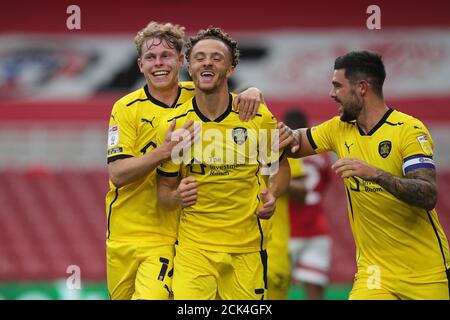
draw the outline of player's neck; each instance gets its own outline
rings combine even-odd
[[[202,114],[206,117],[211,120],[217,119],[221,115],[227,110],[229,102],[229,95],[228,88],[224,86],[216,91],[211,93],[204,92],[197,88],[196,89],[195,98],[199,109]]]
[[[163,88],[156,88],[148,84],[148,88],[150,95],[159,101],[169,106],[173,105],[178,96],[179,89],[178,85],[175,85],[171,87]]]
[[[367,103],[365,107],[362,110],[357,120],[358,125],[366,134],[372,130],[378,123],[389,109],[385,103],[383,99],[382,99]]]

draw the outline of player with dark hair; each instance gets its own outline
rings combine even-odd
[[[301,157],[332,150],[340,158],[332,167],[343,179],[347,195],[349,218],[356,246],[356,258],[358,269],[349,299],[449,299],[450,258],[448,241],[440,224],[435,208],[437,200],[436,170],[433,158],[433,143],[430,133],[421,121],[387,106],[384,100],[382,88],[387,73],[380,55],[365,51],[349,53],[336,59],[330,95],[341,107],[339,116],[311,128],[293,131],[283,124],[279,123],[281,135],[280,147],[290,146],[294,157]]]
[[[287,186],[289,179],[289,167],[286,158],[270,155],[271,162],[264,162],[256,156],[270,150],[270,137],[265,141],[258,139],[276,128],[276,120],[264,104],[260,104],[256,118],[247,122],[241,122],[237,114],[231,108],[235,95],[229,92],[227,81],[234,71],[239,57],[236,42],[219,28],[211,28],[200,32],[189,40],[187,47],[188,70],[196,86],[195,97],[172,112],[166,119],[165,127],[160,127],[159,136],[162,140],[170,124],[175,118],[178,126],[192,120],[201,125],[201,140],[200,150],[193,146],[193,152],[183,151],[183,163],[173,160],[163,162],[158,171],[158,200],[168,208],[182,207],[173,283],[174,299],[264,299],[267,287],[267,259],[266,248],[268,225],[263,219],[268,219],[274,212],[276,199]],[[275,168],[279,166],[278,174],[273,174],[266,187],[263,177],[265,168]]]

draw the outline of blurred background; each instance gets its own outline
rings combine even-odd
[[[389,106],[420,118],[430,130],[435,142],[439,189],[438,213],[446,234],[450,235],[450,139],[450,1],[427,1],[411,5],[409,1],[270,1],[244,1],[169,0],[119,1],[11,1],[1,3],[0,19],[0,299],[106,299],[105,272],[105,217],[104,198],[108,188],[106,160],[106,138],[110,111],[114,101],[145,84],[136,64],[136,54],[133,41],[135,34],[151,20],[185,25],[189,35],[208,26],[221,27],[239,41],[242,58],[232,82],[234,88],[256,86],[262,90],[270,109],[280,120],[290,108],[303,108],[314,124],[336,115],[338,106],[329,98],[334,59],[348,51],[365,49],[375,51],[383,55],[387,71],[384,93]],[[335,175],[332,184],[323,199],[334,242],[330,276],[331,283],[325,294],[327,299],[346,299],[355,271],[354,245],[348,221],[346,203],[342,183]],[[371,14],[365,11],[375,3],[381,10],[381,29],[369,30],[366,23]],[[67,21],[74,11],[66,11],[71,4],[80,7],[80,29],[68,29]],[[72,290],[69,284],[74,268],[81,272],[81,287]],[[302,290],[292,287],[290,299],[302,299]]]

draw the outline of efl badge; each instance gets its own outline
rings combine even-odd
[[[108,136],[108,147],[112,147],[118,144],[119,140],[119,129],[117,125],[113,125],[115,126],[109,127]]]
[[[386,158],[390,153],[392,148],[392,144],[391,141],[381,141],[378,147],[378,151],[382,158]]]
[[[431,144],[427,136],[428,135],[424,135],[417,137],[417,138],[422,149],[426,155],[432,155],[433,152]]]
[[[241,145],[246,141],[247,137],[247,129],[242,127],[232,128],[232,135],[234,142],[238,144],[239,145]]]

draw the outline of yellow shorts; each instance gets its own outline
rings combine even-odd
[[[265,251],[249,253],[233,253],[215,252],[192,248],[188,248],[178,245],[175,260],[175,266],[173,280],[173,291],[175,300],[211,300],[215,299],[232,300],[261,300],[265,298],[266,293],[267,255]]]
[[[449,300],[449,281],[444,273],[441,275],[437,275],[426,277],[412,281],[408,279],[400,278],[395,279],[393,278],[377,282],[373,282],[371,278],[365,275],[361,277],[357,275],[352,289],[349,296],[349,300]]]
[[[287,252],[281,255],[274,251],[269,248],[268,255],[268,283],[267,300],[287,300],[291,279],[291,268],[289,256]]]
[[[106,250],[107,260],[107,281],[108,291],[111,299],[116,300],[128,300],[132,299],[153,300],[166,300],[171,299],[172,295],[171,290],[173,267],[174,246],[154,246],[154,244],[143,242],[122,242],[107,240]]]

